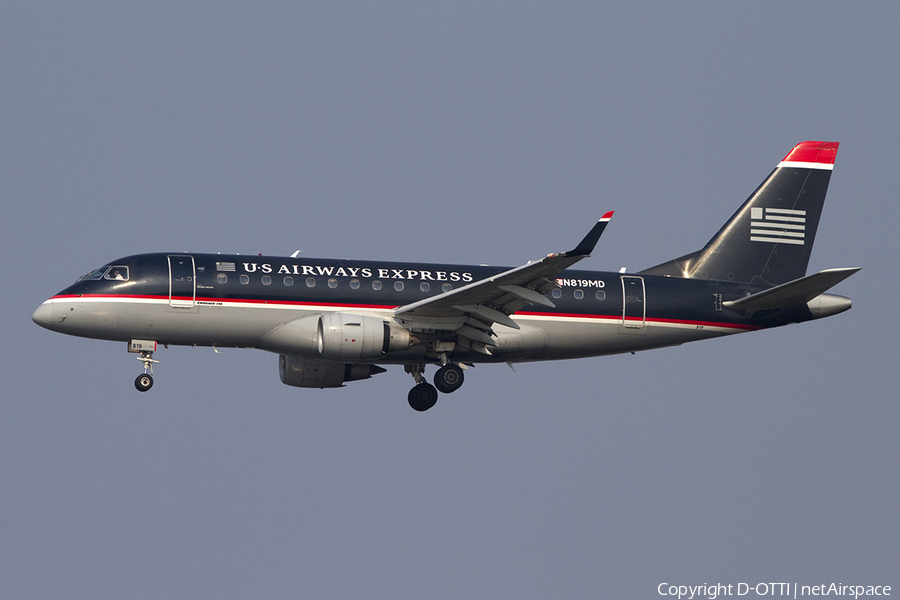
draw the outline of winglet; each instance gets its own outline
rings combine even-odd
[[[575,249],[565,253],[568,256],[587,256],[592,252],[595,246],[606,227],[612,216],[614,211],[610,211],[605,213],[578,245]]]

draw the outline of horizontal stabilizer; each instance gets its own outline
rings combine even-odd
[[[839,268],[826,270],[785,283],[764,291],[736,300],[723,302],[723,306],[730,308],[746,311],[766,310],[806,304],[832,287],[861,269],[859,268]]]

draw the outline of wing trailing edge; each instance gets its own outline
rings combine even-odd
[[[611,210],[605,214],[573,250],[549,255],[540,260],[507,270],[489,278],[474,282],[454,290],[399,307],[394,312],[395,319],[403,326],[411,331],[438,331],[470,344],[474,350],[489,352],[489,347],[494,345],[492,326],[496,323],[515,329],[520,327],[510,316],[527,305],[537,305],[553,308],[554,304],[544,295],[557,287],[555,280],[557,274],[590,255],[613,215]]]

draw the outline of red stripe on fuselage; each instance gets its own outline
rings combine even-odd
[[[210,303],[214,302],[226,304],[261,304],[295,306],[320,306],[377,309],[390,310],[395,309],[399,305],[387,305],[343,303],[265,299],[247,299],[204,297],[193,298],[181,296],[172,296],[171,300],[186,302]],[[60,299],[77,299],[81,298],[102,299],[123,299],[169,301],[170,296],[151,295],[101,294],[73,294],[52,296],[51,300]]]
[[[200,297],[194,302],[219,302],[223,304],[262,304],[292,306],[316,306],[336,308],[359,308],[381,310],[393,310],[399,305],[386,305],[345,303],[256,299],[240,299]],[[649,317],[644,320],[651,323],[696,326],[704,326],[751,331],[761,329],[757,326],[720,322]],[[521,311],[511,315],[546,318],[573,318],[620,321],[623,317],[619,314],[611,315],[580,313],[561,313]],[[169,296],[148,295],[85,294],[76,295],[61,295],[53,296],[50,300],[87,298],[96,299],[120,299],[170,301]],[[190,297],[176,297],[172,300],[191,301]],[[627,320],[637,322],[640,318],[628,318]]]

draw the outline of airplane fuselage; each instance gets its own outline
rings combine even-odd
[[[282,340],[269,340],[270,333],[294,319],[336,311],[390,318],[396,308],[508,271],[502,267],[294,258],[240,255],[161,253],[130,256],[110,263],[99,279],[86,277],[47,300],[38,317],[46,328],[77,336],[125,342],[135,339],[151,339],[163,345],[257,348],[278,353],[319,356],[311,337],[287,348]],[[557,289],[546,296],[556,307],[531,306],[512,315],[520,329],[494,324],[498,345],[488,353],[456,351],[455,356],[464,362],[518,362],[599,356],[676,345],[692,341],[815,319],[808,307],[802,306],[750,313],[723,307],[723,302],[739,299],[762,289],[748,284],[609,272],[565,270],[556,279]],[[418,342],[406,349],[359,361],[389,364],[433,361],[435,352],[429,352],[429,335],[418,335]]]

